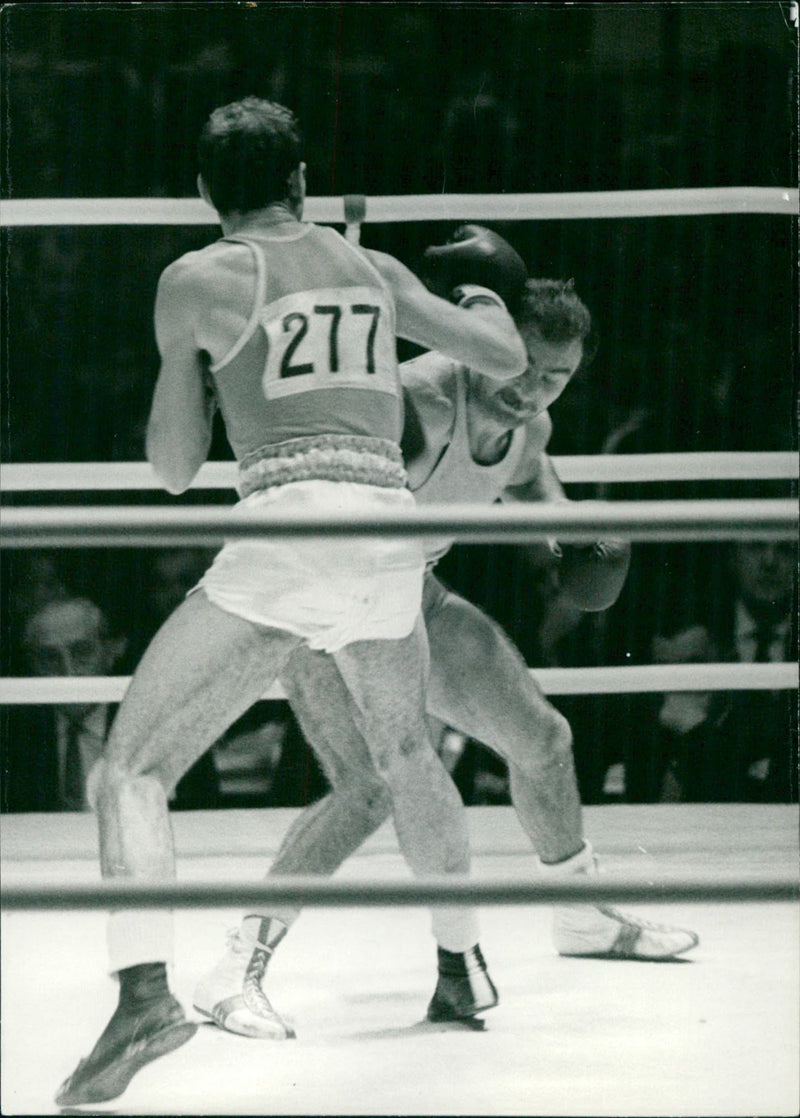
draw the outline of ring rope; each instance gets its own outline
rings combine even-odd
[[[311,222],[357,224],[357,216],[353,221],[354,199],[363,200],[358,216],[370,223],[483,220],[506,221],[546,219],[621,218],[762,213],[796,215],[798,211],[798,189],[786,187],[727,187],[711,188],[496,194],[451,194],[379,196],[310,197],[305,200],[304,217]],[[200,198],[43,198],[7,200],[0,203],[0,226],[99,225],[218,225],[217,213]]]
[[[555,457],[550,460],[563,483],[597,482],[609,483],[624,482],[755,480],[790,480],[800,478],[800,461],[794,452],[700,452],[609,455],[583,455]],[[100,491],[163,490],[163,486],[149,462],[81,462],[77,463],[6,463],[0,473],[0,492]],[[195,489],[236,489],[236,463],[232,461],[213,461],[202,464],[190,488]]]
[[[334,906],[416,906],[438,903],[465,905],[555,903],[580,900],[590,902],[756,902],[797,901],[799,893],[797,877],[770,875],[735,879],[666,877],[654,882],[624,876],[615,879],[577,878],[533,882],[512,880],[482,882],[453,876],[434,877],[406,882],[315,880],[300,876],[283,877],[257,883],[233,883],[228,879],[217,882],[189,883],[151,883],[107,880],[97,884],[68,883],[4,884],[0,890],[0,904],[8,911],[22,909],[67,909],[197,907],[210,908],[260,906],[277,902],[301,905]]]
[[[668,879],[653,883],[640,880],[482,883],[450,878],[406,883],[316,881],[300,878],[250,885],[219,883],[157,885],[105,882],[98,886],[52,884],[1,886],[0,901],[6,910],[191,906],[220,907],[276,902],[310,905],[420,905],[430,903],[555,903],[566,900],[654,902],[797,901],[799,890],[795,878],[777,877],[733,881]],[[366,199],[361,196],[307,199],[306,216],[310,221],[346,222],[349,239],[358,242],[358,228],[369,212],[370,222],[600,218],[732,213],[798,213],[798,190],[765,188],[728,188],[707,190],[619,191],[590,194],[409,196]],[[547,693],[591,693],[582,682],[599,691],[797,688],[797,664],[737,665],[703,665],[701,687],[696,664],[592,669],[544,669],[535,673]],[[563,481],[707,480],[798,477],[792,455],[643,455],[639,456],[583,456],[555,461]],[[585,522],[554,525],[540,516],[528,527],[511,518],[462,517],[454,523],[452,507],[444,518],[415,517],[376,525],[318,521],[226,525],[215,509],[199,510],[199,517],[176,525],[180,542],[204,529],[204,513],[223,534],[382,534],[422,534],[432,528],[460,538],[509,539],[518,531],[590,541],[602,524],[587,536]],[[692,539],[787,533],[797,516],[790,502],[691,502],[701,515],[690,525],[679,502],[661,502],[659,511],[645,510],[646,502],[629,502],[611,528],[632,537]],[[216,214],[200,199],[34,199],[6,201],[0,208],[0,226],[140,224],[218,224]],[[67,546],[88,542],[134,545],[124,521],[134,511],[133,529],[144,532],[148,544],[168,513],[182,510],[68,510],[53,523],[48,510],[12,510],[0,528],[0,540],[15,546],[40,546],[44,533],[68,533],[60,542]],[[147,463],[6,465],[1,487],[5,491],[155,488],[159,483]],[[130,681],[123,676],[84,679],[44,680],[0,679],[0,702],[66,701],[58,687],[32,700],[26,688],[66,684],[72,701],[108,687],[120,696]],[[234,488],[234,466],[229,462],[205,465],[193,488]],[[95,524],[75,524],[85,513],[94,513]],[[728,523],[721,523],[722,505],[728,505]],[[97,523],[97,512],[111,515],[107,523]],[[74,529],[85,538],[75,543]],[[25,513],[43,514],[26,521]]]
[[[799,517],[796,501],[783,499],[604,502],[591,500],[555,505],[516,504],[487,506],[464,504],[419,506],[404,515],[372,513],[367,517],[249,514],[247,518],[220,506],[178,507],[15,507],[0,509],[0,545],[15,547],[157,546],[218,545],[226,539],[287,536],[308,538],[322,534],[340,537],[417,537],[447,535],[459,540],[505,542],[555,537],[564,542],[592,543],[601,535],[617,535],[633,540],[721,540],[737,538],[796,538]]]
[[[800,670],[796,663],[722,663],[635,665],[628,666],[530,669],[531,674],[547,695],[733,691],[770,690],[796,690],[800,682]],[[121,701],[130,683],[130,676],[38,677],[12,677],[0,677],[0,705],[68,704],[73,703],[117,703]],[[276,684],[262,695],[263,699],[285,699],[286,695],[280,685]]]

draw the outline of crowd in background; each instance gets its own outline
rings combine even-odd
[[[657,610],[639,610],[635,577],[618,604],[605,613],[583,614],[564,601],[553,561],[544,547],[481,549],[486,585],[495,590],[511,564],[528,569],[515,583],[517,598],[494,607],[533,667],[645,663],[790,662],[797,660],[797,549],[792,542],[763,541],[689,546],[699,582],[686,580],[683,601],[669,620]],[[577,776],[585,803],[697,801],[797,802],[797,701],[796,690],[557,696],[552,700],[572,724]],[[160,624],[198,580],[213,552],[185,549],[149,549],[142,554],[20,551],[5,561],[4,587],[11,593],[4,605],[3,675],[42,676],[128,676]],[[181,781],[172,800],[176,809],[305,805],[322,795],[328,786],[286,702],[265,699],[247,711]],[[85,776],[101,749],[117,704],[84,702],[79,704],[7,705],[0,710],[2,749],[2,811],[85,810]],[[467,804],[509,804],[508,768],[485,747],[444,727],[440,752]],[[458,547],[440,563],[440,574],[454,586],[465,580],[475,592],[475,565]],[[77,778],[71,785],[68,762],[71,732],[78,758]],[[489,607],[492,597],[478,590],[473,599]],[[652,581],[665,571],[646,562]]]
[[[192,196],[196,154],[188,142],[212,107],[251,91],[290,104],[306,122],[310,195],[583,191],[704,186],[787,186],[795,180],[793,66],[781,36],[748,23],[744,8],[705,16],[704,50],[687,51],[679,4],[654,14],[655,44],[647,60],[614,56],[610,6],[583,9],[565,32],[530,5],[491,6],[492,12],[398,3],[347,14],[346,6],[284,8],[265,34],[244,13],[234,26],[210,4],[190,21],[166,7],[129,17],[124,35],[113,12],[44,12],[7,25],[3,81],[10,132],[3,186],[6,197]],[[553,408],[553,455],[796,449],[796,339],[793,224],[780,215],[493,223],[526,258],[531,274],[574,279],[600,330],[601,350]],[[137,461],[144,457],[144,431],[157,365],[151,318],[156,279],[168,262],[217,235],[211,227],[46,227],[3,229],[2,462]],[[577,614],[563,604],[549,553],[537,546],[458,546],[440,565],[440,576],[502,623],[533,667],[796,658],[796,551],[764,545],[756,555],[708,544],[637,545],[623,597],[605,614]],[[734,696],[573,696],[554,699],[572,724],[583,800],[796,799],[796,692]],[[4,552],[0,559],[3,674],[129,674],[161,621],[196,581],[213,554],[195,550],[76,550],[62,553]],[[247,713],[176,792],[175,807],[305,804],[326,787],[285,704],[266,701]],[[70,712],[3,707],[3,810],[43,810],[75,803],[65,792]],[[570,497],[604,499],[788,495],[787,483],[693,483],[567,487]],[[463,796],[470,803],[508,802],[507,773],[481,746],[449,736],[444,750]],[[439,223],[367,224],[361,240],[417,267],[424,248],[451,232]],[[750,570],[755,612],[770,616],[771,638],[743,635],[737,604]],[[77,624],[91,670],[77,671],[55,653]],[[32,743],[57,759],[51,790],[27,764]],[[188,493],[181,501],[231,503],[232,493]],[[174,501],[158,493],[128,493],[126,502]],[[232,457],[219,428],[210,457]],[[91,716],[99,737],[114,709]],[[58,504],[83,503],[85,494],[59,495]]]

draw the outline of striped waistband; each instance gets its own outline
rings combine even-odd
[[[404,488],[407,484],[407,476],[399,447],[389,440],[365,436],[327,434],[293,439],[262,447],[244,457],[238,466],[238,489],[242,497],[263,489],[298,481],[311,480],[347,481],[387,488]]]

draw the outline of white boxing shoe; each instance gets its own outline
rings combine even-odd
[[[193,998],[194,1009],[227,1031],[251,1038],[281,1040],[295,1037],[294,1031],[274,1010],[263,989],[263,982],[268,962],[275,948],[286,933],[286,925],[275,919],[248,917],[242,921],[242,928],[229,932],[227,952],[209,974],[196,985]]]
[[[669,926],[655,924],[628,913],[623,913],[610,906],[575,905],[559,907],[554,912],[553,932],[554,944],[558,953],[565,956],[653,961],[671,959],[696,947],[700,939],[694,932]]]
[[[654,923],[607,905],[574,904],[559,906],[554,909],[553,928],[554,945],[558,953],[565,956],[649,961],[668,960],[683,954],[698,945],[699,937],[692,931]],[[567,861],[553,865],[541,865],[542,871],[548,876],[563,876],[575,873],[597,876],[597,863],[590,844],[586,842],[583,849]]]

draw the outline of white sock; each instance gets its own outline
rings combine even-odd
[[[110,969],[112,973],[141,963],[162,962],[172,966],[174,954],[174,923],[172,911],[145,909],[113,911],[109,916],[107,926],[107,944]]]
[[[540,873],[547,877],[561,877],[581,873],[596,877],[598,872],[597,862],[592,845],[588,840],[584,840],[583,848],[568,859],[555,863],[544,863],[537,858]]]
[[[439,947],[454,953],[462,953],[477,945],[479,938],[479,930],[477,918],[472,909],[458,906],[446,907],[437,906],[431,910],[433,934]]]

